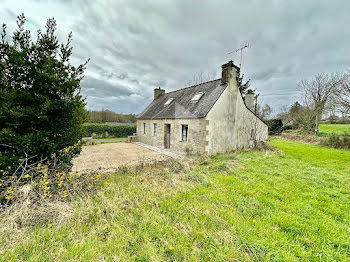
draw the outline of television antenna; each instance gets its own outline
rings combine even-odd
[[[239,67],[241,68],[242,61],[242,57],[243,49],[247,48],[248,46],[249,48],[249,43],[247,42],[243,47],[239,48],[228,53],[226,54],[230,54],[235,53],[240,51],[240,62]]]

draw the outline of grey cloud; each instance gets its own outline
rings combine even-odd
[[[348,11],[350,7],[350,2],[345,0],[333,2],[316,0],[304,1],[260,1],[256,0],[238,1],[221,0],[200,2],[180,0],[173,1],[141,0],[130,1],[120,0],[87,1],[79,0],[62,2],[53,0],[49,2],[64,6],[68,13],[58,13],[58,28],[63,28],[63,35],[72,30],[74,38],[73,47],[74,62],[91,58],[82,87],[83,93],[88,96],[88,106],[95,109],[106,108],[120,112],[131,113],[138,113],[152,100],[153,88],[160,86],[168,91],[184,87],[196,72],[216,72],[216,77],[220,77],[220,66],[232,58],[239,65],[239,54],[227,55],[229,51],[236,49],[248,41],[251,45],[243,54],[242,72],[246,79],[252,78],[252,87],[260,93],[262,100],[276,108],[292,103],[299,98],[297,84],[302,78],[309,77],[319,72],[331,72],[350,68],[350,56],[349,52],[350,37]],[[55,13],[40,2],[34,1],[32,7],[51,18]],[[12,20],[11,15],[0,8],[1,17]],[[6,4],[6,8],[15,13],[12,4]],[[40,24],[32,15],[33,25]]]

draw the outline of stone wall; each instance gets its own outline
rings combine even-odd
[[[137,121],[137,140],[140,142],[164,149],[164,136],[165,124],[171,124],[170,147],[170,151],[181,154],[188,152],[195,153],[204,153],[206,145],[207,145],[206,138],[207,133],[206,129],[207,121],[204,119],[175,119],[145,120],[141,119]],[[188,133],[188,142],[181,142],[181,125],[188,125],[189,130]],[[153,134],[153,124],[157,122],[157,134],[155,137]],[[146,123],[146,134],[143,134],[143,123]]]

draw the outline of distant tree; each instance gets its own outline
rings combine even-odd
[[[345,76],[343,73],[335,73],[331,74],[325,73],[321,73],[309,79],[304,79],[299,82],[299,86],[303,93],[305,106],[308,108],[309,113],[313,114],[314,118],[314,130],[317,134],[318,130],[318,126],[325,108],[327,102],[329,98],[341,85],[344,82]]]
[[[284,112],[280,113],[277,117],[283,120],[284,124],[289,126],[293,128],[294,129],[301,129],[305,131],[313,131],[314,123],[314,115],[312,111],[306,106],[301,105],[297,100],[294,104],[293,104],[288,108],[284,109]]]
[[[343,109],[343,111],[350,111],[350,71],[349,71],[345,73],[344,76],[342,83],[340,84],[336,90],[336,97],[340,105]]]
[[[31,39],[31,32],[24,29],[25,17],[22,13],[17,20],[18,29],[14,32],[12,42],[7,42],[6,31],[6,25],[3,24],[0,47],[0,178],[15,168],[20,159],[30,155],[29,161],[34,163],[42,159],[46,159],[60,150],[75,144],[82,136],[82,125],[86,118],[84,109],[85,101],[80,92],[80,85],[87,62],[77,67],[70,64],[70,59],[72,52],[72,32],[68,37],[67,43],[60,45],[55,35],[56,23],[54,18],[47,20],[45,33],[38,31],[36,42]]]
[[[257,107],[257,113],[260,118],[264,120],[267,120],[271,114],[273,110],[272,109],[270,105],[266,104],[262,105],[264,106],[258,104]]]
[[[135,123],[136,121],[136,116],[132,114],[119,114],[109,110],[103,110],[99,111],[87,111],[88,117],[87,122],[92,123],[102,123],[111,122],[130,123]]]

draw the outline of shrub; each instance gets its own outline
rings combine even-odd
[[[17,174],[16,170],[21,159],[27,159],[29,165],[43,160],[50,161],[49,156],[76,143],[82,136],[83,131],[82,126],[86,117],[84,109],[85,102],[80,93],[80,82],[83,78],[86,63],[77,67],[70,65],[69,60],[72,53],[71,41],[72,37],[71,33],[66,44],[59,44],[55,34],[57,22],[53,19],[48,19],[45,33],[38,32],[36,41],[32,41],[30,32],[24,29],[25,18],[23,14],[18,17],[18,29],[14,34],[11,42],[7,41],[5,24],[2,31],[2,41],[0,41],[0,165],[0,176],[7,174]],[[69,163],[75,155],[79,153],[79,148],[65,160]]]
[[[101,124],[84,124],[83,126],[84,132],[84,136],[88,136],[88,137],[92,136],[109,137],[125,137],[133,135],[136,131],[136,126],[116,126]]]
[[[266,121],[268,125],[269,130],[269,134],[272,135],[277,135],[281,134],[281,133],[283,129],[283,124],[281,119],[271,119]]]
[[[71,172],[70,161],[67,164],[67,159],[71,159],[75,155],[77,150],[82,146],[79,142],[74,145],[64,149],[55,154],[50,157],[50,161],[41,161],[31,164],[27,164],[29,159],[23,159],[18,168],[11,174],[5,174],[0,180],[0,207],[4,208],[13,203],[20,203],[24,200],[28,200],[32,203],[40,203],[41,200],[52,200],[65,201],[73,195],[78,194],[85,190],[93,190],[96,184],[100,179],[101,175],[85,172],[83,173]]]
[[[333,147],[333,148],[350,150],[350,134],[348,133],[340,134],[332,133],[322,144],[326,146]]]

